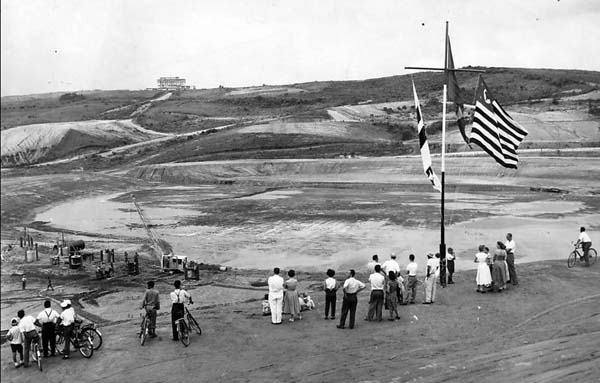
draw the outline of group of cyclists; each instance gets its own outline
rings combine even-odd
[[[7,339],[11,346],[11,350],[13,354],[13,361],[16,368],[23,366],[25,368],[29,367],[31,346],[36,342],[40,347],[40,338],[44,357],[56,356],[56,338],[58,333],[62,333],[65,339],[70,339],[71,334],[75,325],[76,315],[70,300],[67,299],[62,301],[60,305],[63,311],[60,314],[51,307],[51,300],[44,300],[44,309],[35,317],[30,315],[26,315],[23,309],[19,310],[16,317],[11,319],[11,328],[7,334]],[[63,350],[63,359],[69,359],[70,355],[70,346],[69,342],[65,342],[65,346]],[[41,328],[41,338],[39,332],[37,328]]]
[[[180,280],[176,280],[174,283],[174,290],[170,294],[170,299],[172,304],[171,309],[172,338],[175,342],[179,340],[176,321],[184,317],[185,312],[184,307],[185,303],[194,304],[191,296],[186,290],[182,289]],[[155,289],[154,285],[154,281],[149,281],[142,302],[142,309],[145,309],[149,322],[149,337],[156,337],[156,322],[157,312],[160,308],[160,299],[158,290]]]

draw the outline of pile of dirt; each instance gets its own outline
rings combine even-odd
[[[27,125],[1,131],[1,162],[3,167],[31,164],[63,158],[87,151],[104,149],[143,141],[149,139],[152,135],[141,131],[129,120],[93,120],[84,121]]]

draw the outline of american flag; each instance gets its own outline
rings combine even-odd
[[[528,133],[525,129],[512,119],[502,107],[491,95],[481,75],[476,93],[476,99],[472,130],[470,136],[470,142],[478,145],[492,157],[501,165],[507,168],[517,168],[518,157],[517,152],[517,148],[524,138]]]
[[[423,165],[424,171],[430,181],[435,190],[441,191],[441,184],[438,178],[435,174],[432,168],[432,164],[426,133],[424,126],[424,122],[421,110],[419,101],[417,95],[414,80],[412,84],[413,86],[414,98],[417,121],[420,149]]]

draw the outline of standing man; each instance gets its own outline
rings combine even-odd
[[[515,266],[515,255],[516,245],[511,233],[507,233],[506,237],[507,241],[505,243],[507,255],[506,263],[507,262],[510,279],[510,282],[514,285],[518,285],[517,276]]]
[[[144,296],[142,304],[142,309],[146,308],[145,309],[150,322],[149,325],[149,333],[150,337],[155,338],[156,336],[155,332],[157,312],[160,308],[160,302],[159,293],[154,287],[155,284],[154,281],[147,281],[147,289]]]
[[[385,262],[384,263],[381,267],[385,275],[389,275],[389,271],[394,271],[395,275],[400,275],[400,267],[397,261],[396,260],[396,254],[392,252],[390,255],[390,259]]]
[[[325,320],[329,319],[328,315],[331,309],[331,319],[335,321],[336,303],[336,295],[338,286],[337,282],[334,278],[335,272],[333,269],[328,269],[327,274],[328,278],[324,281],[325,301]]]
[[[446,260],[448,275],[448,284],[454,284],[452,277],[453,277],[453,273],[455,272],[455,259],[456,257],[453,248],[448,248],[446,256]]]
[[[370,297],[368,314],[366,320],[371,322],[375,316],[377,321],[382,321],[382,313],[384,302],[384,293],[385,277],[381,274],[381,265],[376,265],[374,272],[369,277],[369,281],[371,285],[371,293]]]
[[[171,314],[172,322],[172,330],[173,340],[175,341],[179,340],[178,337],[176,321],[184,317],[184,303],[188,300],[190,305],[193,303],[192,299],[189,293],[181,288],[181,281],[177,279],[174,283],[175,290],[170,293],[170,297],[172,304]]]
[[[271,311],[272,320],[272,324],[282,324],[283,295],[284,291],[284,279],[279,275],[280,271],[279,267],[274,267],[274,275],[268,278],[269,294],[269,303]]]
[[[396,260],[396,254],[392,252],[390,255],[390,260],[386,261],[381,267],[384,273],[385,278],[389,275],[389,271],[394,271],[395,275],[396,275],[398,284],[400,289],[400,293],[401,295],[398,299],[399,304],[404,305],[404,301],[406,296],[406,288],[404,283],[404,279],[401,275],[401,270],[400,266]]]
[[[589,249],[591,248],[592,242],[589,236],[586,232],[586,231],[585,227],[580,227],[580,234],[576,243],[576,245],[582,244],[582,247],[583,255],[586,266],[590,266],[589,259]]]
[[[50,300],[45,300],[44,305],[44,310],[41,311],[36,318],[37,322],[41,324],[42,330],[42,337],[43,353],[44,357],[48,357],[50,351],[50,356],[55,356],[56,342],[56,324],[61,315],[56,311],[52,309]]]
[[[434,259],[433,253],[428,253],[427,258],[426,275],[424,283],[425,287],[425,300],[422,304],[432,304],[435,300],[437,272],[439,267],[439,263]]]
[[[367,268],[370,275],[371,274],[373,273],[375,269],[375,265],[380,265],[378,257],[378,255],[376,254],[372,256],[372,261],[367,264]]]
[[[51,279],[49,276],[48,279],[47,291],[50,290],[54,291],[54,290]]]
[[[27,280],[25,274],[23,274],[22,278],[21,282],[22,280],[22,289],[25,290],[26,288],[26,284]]]
[[[355,269],[350,269],[349,276],[344,283],[343,288],[343,294],[344,292],[340,323],[336,327],[340,329],[345,329],[345,323],[348,312],[350,313],[349,322],[349,328],[353,330],[355,323],[355,316],[357,304],[357,293],[366,288],[365,284],[355,279]]]
[[[34,323],[35,319],[29,315],[25,316],[24,310],[19,310],[17,315],[19,319],[19,329],[23,337],[24,368],[29,367],[29,362],[31,343],[39,337]]]
[[[410,294],[410,304],[414,304],[416,297],[417,275],[418,264],[415,261],[415,255],[410,253],[409,258],[409,263],[406,268],[408,276],[408,280],[407,293],[405,299],[405,303],[407,303]]]
[[[63,329],[63,336],[65,340],[65,344],[63,352],[63,359],[69,359],[70,355],[70,340],[74,328],[76,316],[74,310],[71,306],[71,301],[67,299],[62,301],[60,305],[63,310],[60,316],[60,322],[59,322]]]

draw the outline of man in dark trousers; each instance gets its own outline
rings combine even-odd
[[[350,313],[349,324],[349,328],[353,330],[355,323],[355,316],[357,304],[357,293],[366,288],[365,284],[355,279],[355,270],[351,269],[349,273],[348,279],[344,282],[343,289],[344,294],[340,322],[336,327],[340,329],[345,329],[345,323],[348,312]]]
[[[518,285],[517,275],[515,265],[515,254],[516,246],[515,242],[511,233],[507,233],[506,238],[507,241],[505,243],[507,255],[506,262],[508,266],[510,281],[513,285]]]
[[[177,330],[177,326],[175,322],[179,319],[184,317],[184,304],[187,299],[191,305],[193,302],[191,296],[185,290],[181,289],[181,281],[177,279],[174,283],[175,290],[170,293],[170,297],[172,304],[171,314],[172,320],[172,328],[173,340],[179,340]]]
[[[40,324],[42,328],[42,335],[43,353],[44,357],[55,356],[56,344],[56,323],[60,317],[59,313],[51,308],[51,300],[45,300],[44,305],[44,309],[38,315],[36,319],[37,323],[35,324]]]
[[[154,287],[155,284],[154,281],[147,281],[147,289],[144,296],[142,304],[142,308],[146,310],[147,315],[150,321],[149,326],[149,333],[150,337],[156,337],[155,331],[156,323],[157,312],[160,308],[160,302],[159,293]]]

